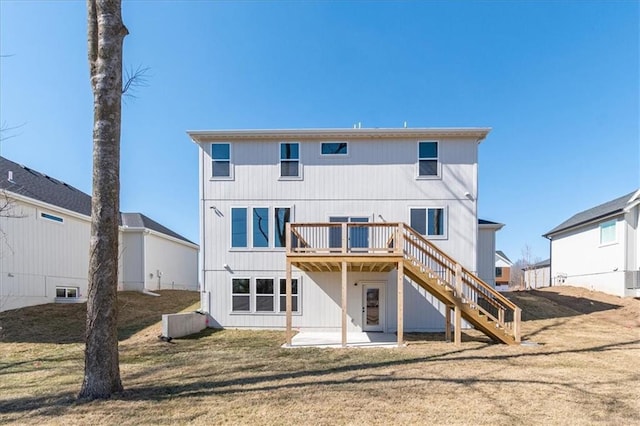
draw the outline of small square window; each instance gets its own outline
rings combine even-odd
[[[410,226],[419,233],[432,238],[441,239],[446,238],[446,213],[444,208],[414,208],[410,210]]]
[[[604,223],[600,224],[600,245],[609,244],[616,242],[616,221],[609,221]]]

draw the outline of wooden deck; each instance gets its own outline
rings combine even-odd
[[[461,341],[461,322],[462,318],[496,341],[509,344],[520,343],[520,323],[521,311],[518,307],[466,269],[404,223],[308,223],[304,224],[286,224],[286,304],[287,344],[291,346],[292,326],[291,272],[294,267],[306,272],[340,272],[342,289],[341,299],[342,311],[342,346],[347,346],[347,277],[350,272],[389,272],[397,268],[397,346],[403,346],[404,302],[403,289],[405,276],[425,289],[446,306],[446,334],[450,339],[451,327],[451,315],[453,315],[454,340],[458,345]]]

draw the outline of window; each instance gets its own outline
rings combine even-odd
[[[291,218],[291,208],[280,208],[276,207],[274,210],[274,222],[275,226],[274,247],[286,247],[286,223],[289,223]]]
[[[502,277],[502,267],[496,267],[495,270],[495,276],[498,277]]]
[[[253,208],[253,247],[258,248],[264,248],[269,247],[269,208]]]
[[[299,143],[280,143],[280,170],[281,168],[280,177],[300,177],[299,150]]]
[[[418,177],[438,176],[438,142],[434,141],[428,142],[418,142]]]
[[[446,233],[445,208],[415,208],[410,210],[410,226],[422,235],[437,238],[446,238]]]
[[[40,215],[40,217],[45,219],[60,223],[64,223],[64,219],[60,217],[52,215],[47,213],[41,212]]]
[[[609,221],[604,223],[600,224],[600,244],[608,244],[616,242],[616,221]]]
[[[275,304],[274,279],[264,279],[260,278],[256,280],[256,312],[274,312],[275,308]]]
[[[279,312],[286,312],[286,279],[280,279],[279,286]],[[292,312],[299,312],[299,306],[298,299],[299,295],[298,286],[298,280],[292,277]]]
[[[321,155],[347,155],[348,151],[347,142],[322,142],[321,145]]]
[[[211,145],[212,167],[212,178],[231,178],[231,168],[230,147],[230,143],[215,143]]]
[[[349,228],[348,243],[347,242],[349,248],[369,248],[369,227],[360,227],[354,226]],[[329,248],[342,248],[342,228],[335,226],[329,228]],[[355,223],[365,223],[369,222],[369,218],[365,217],[350,217],[343,216],[339,217],[330,217],[328,222],[335,223],[342,223],[346,222]]]
[[[250,280],[247,278],[233,278],[232,281],[232,312],[250,312]]]
[[[56,298],[78,298],[79,296],[79,288],[77,287],[56,287]]]
[[[247,208],[232,208],[231,211],[232,226],[231,235],[231,247],[236,248],[240,248],[247,247]]]

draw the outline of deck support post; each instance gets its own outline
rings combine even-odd
[[[292,279],[291,274],[292,270],[291,263],[287,258],[286,265],[286,343],[289,348],[292,344]]]
[[[447,305],[445,307],[445,341],[447,342],[451,342],[451,307]]]
[[[342,313],[341,318],[341,330],[342,334],[341,341],[342,347],[347,347],[347,291],[348,287],[347,282],[348,275],[347,274],[347,269],[348,265],[346,261],[342,261],[341,268],[341,273],[342,277],[341,281],[342,285],[341,298]]]
[[[513,329],[514,337],[515,342],[520,343],[521,341],[521,328],[520,330],[521,322],[521,309],[517,306],[514,311],[513,325]]]
[[[462,341],[461,336],[461,305],[463,300],[462,281],[462,268],[460,264],[456,263],[455,268],[455,276],[456,300],[454,311],[454,342],[456,345],[460,345]]]
[[[404,260],[398,262],[397,271],[397,346],[402,347],[404,343],[403,335],[404,327],[404,311],[403,313],[404,305]]]

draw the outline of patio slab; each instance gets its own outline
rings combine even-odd
[[[307,347],[330,348],[341,348],[341,332],[300,332],[293,337],[291,346],[284,344],[282,348],[300,348]],[[347,347],[362,347],[366,348],[381,347],[397,347],[397,336],[391,333],[369,332],[351,332],[347,334]]]

